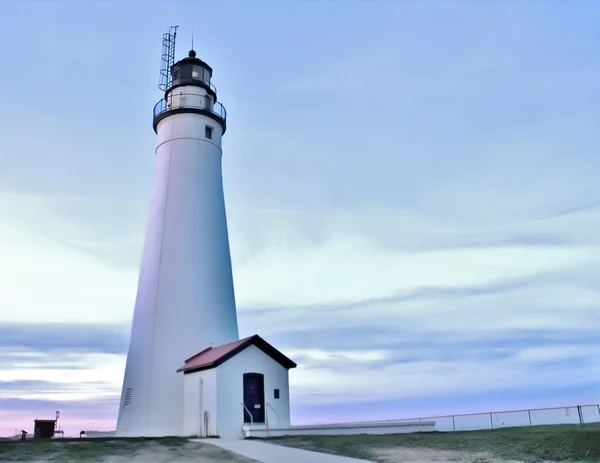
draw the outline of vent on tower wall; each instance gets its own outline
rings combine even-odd
[[[131,404],[132,398],[132,388],[127,388],[125,392],[124,405],[125,406],[127,406]]]

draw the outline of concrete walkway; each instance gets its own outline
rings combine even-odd
[[[191,439],[193,441],[211,444],[238,454],[258,461],[262,463],[374,463],[370,461],[326,454],[272,444],[263,441],[251,440],[219,439]]]

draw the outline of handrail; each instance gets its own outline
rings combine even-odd
[[[247,408],[243,402],[241,404],[242,406],[249,415],[251,420],[251,425],[253,425],[253,418],[252,414],[248,408]]]
[[[265,420],[267,436],[268,437],[270,436],[269,431],[269,424],[268,411],[265,406],[264,414],[265,412]]]
[[[272,409],[276,416],[278,420],[277,423],[277,427],[279,426],[280,422],[280,418],[277,412],[273,406],[269,403],[267,401],[266,405]],[[268,412],[266,415],[268,416]]]

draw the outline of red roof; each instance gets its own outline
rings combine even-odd
[[[183,366],[176,371],[179,372],[190,373],[216,367],[244,350],[253,344],[283,366],[289,369],[297,366],[294,362],[257,335],[246,338],[223,345],[215,347],[209,347],[189,358],[185,361]]]

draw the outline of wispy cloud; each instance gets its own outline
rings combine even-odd
[[[0,349],[23,349],[23,355],[29,355],[28,352],[39,353],[44,355],[69,354],[76,356],[88,353],[99,353],[122,354],[126,351],[129,334],[129,327],[127,323],[119,324],[85,323],[64,321],[62,314],[57,313],[63,321],[41,323],[34,321],[15,323],[5,322],[0,325]]]
[[[55,410],[61,410],[68,431],[73,434],[82,429],[113,428],[127,345],[129,327],[125,325],[104,325],[73,323],[11,323],[0,326],[0,435],[10,435],[16,428],[30,430],[33,418],[52,418]]]
[[[66,431],[67,435],[77,436],[81,430],[109,430],[114,429],[114,422],[118,407],[118,398],[80,401],[56,401],[49,398],[42,400],[37,399],[5,398],[0,396],[0,435],[9,436],[14,434],[16,429],[19,434],[21,429],[32,432],[32,424],[34,419],[54,419],[56,410],[60,412],[59,427]]]
[[[17,193],[11,191],[6,192],[0,192],[0,202],[12,202],[17,201],[21,202],[26,201],[31,201],[37,204],[44,203],[83,203],[87,205],[91,204],[108,205],[116,205],[129,206],[136,208],[144,205],[144,202],[117,198],[103,197],[68,196],[46,195],[37,194]]]

